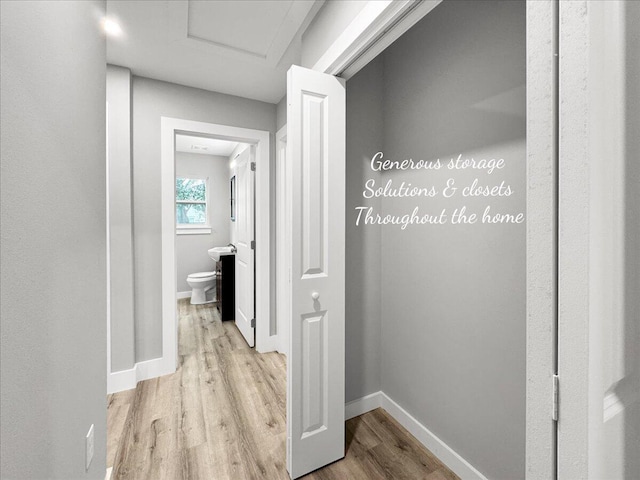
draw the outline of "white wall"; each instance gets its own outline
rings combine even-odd
[[[1,290],[0,298],[1,336],[0,477],[10,479],[103,479],[105,474],[106,428],[106,233],[105,86],[106,44],[98,26],[106,5],[100,1],[74,2],[0,2],[1,88],[0,140]],[[85,436],[91,424],[95,424],[95,454],[89,470],[85,471]]]
[[[192,273],[215,270],[215,262],[209,257],[207,250],[215,246],[226,246],[230,241],[230,212],[229,171],[228,157],[198,154],[182,152],[176,152],[176,175],[194,176],[201,178],[209,178],[208,186],[209,190],[209,220],[211,227],[211,234],[197,234],[177,235],[176,241],[177,281],[177,292],[185,292],[191,290],[186,280],[187,276]]]

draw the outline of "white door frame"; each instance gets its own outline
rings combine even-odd
[[[256,350],[261,351],[270,351],[274,342],[270,334],[270,301],[271,297],[270,266],[270,142],[270,133],[265,131],[165,117],[161,117],[161,203],[162,219],[161,223],[162,245],[162,290],[163,374],[174,373],[178,364],[177,310],[175,232],[175,134],[186,133],[256,145],[256,208],[255,212],[256,224],[256,278],[255,285],[256,305]]]
[[[289,230],[286,213],[290,207],[289,203],[291,196],[291,178],[286,157],[286,148],[287,128],[286,123],[276,134],[276,270],[276,318],[277,348],[278,352],[288,355],[290,309],[290,289],[289,262],[290,240],[287,234]]]
[[[553,377],[556,371],[557,283],[558,156],[557,151],[558,126],[557,119],[557,52],[558,0],[527,0],[527,210],[527,257],[526,274],[527,306],[526,373],[527,377],[526,398],[526,429],[525,472],[527,478],[544,479],[555,479],[555,451],[556,425],[552,418]],[[421,2],[382,0],[368,3],[311,69],[349,79],[365,66],[387,47],[439,4],[441,0],[425,0]]]
[[[557,311],[558,169],[558,123],[557,20],[557,0],[527,1],[526,9],[527,49],[527,154],[526,158],[527,182],[526,213],[527,217],[526,254],[526,418],[525,476],[532,479],[556,479],[556,423],[553,418],[553,377],[557,370]]]

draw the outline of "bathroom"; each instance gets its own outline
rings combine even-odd
[[[232,210],[232,194],[231,187],[233,180],[231,164],[234,157],[248,146],[237,142],[187,135],[177,135],[175,142],[176,210],[176,282],[178,299],[190,299],[192,304],[217,302],[215,286],[215,261],[207,251],[215,247],[225,247],[231,244],[231,233],[235,220]],[[196,299],[191,298],[194,288],[197,290]],[[201,298],[201,291],[207,295]]]

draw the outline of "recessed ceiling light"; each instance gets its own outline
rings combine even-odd
[[[112,36],[119,36],[122,34],[122,30],[119,24],[115,21],[111,19],[105,18],[102,23],[103,29],[107,35]]]

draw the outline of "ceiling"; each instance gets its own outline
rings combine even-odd
[[[292,63],[299,63],[302,34],[325,0],[318,0],[107,0],[107,17],[120,25],[122,33],[116,36],[109,36],[107,44],[107,63],[129,68],[136,75],[277,104],[284,95],[286,88],[286,72]]]
[[[180,152],[202,154],[229,157],[234,150],[238,146],[238,142],[202,137],[183,135],[176,135],[175,151]]]

